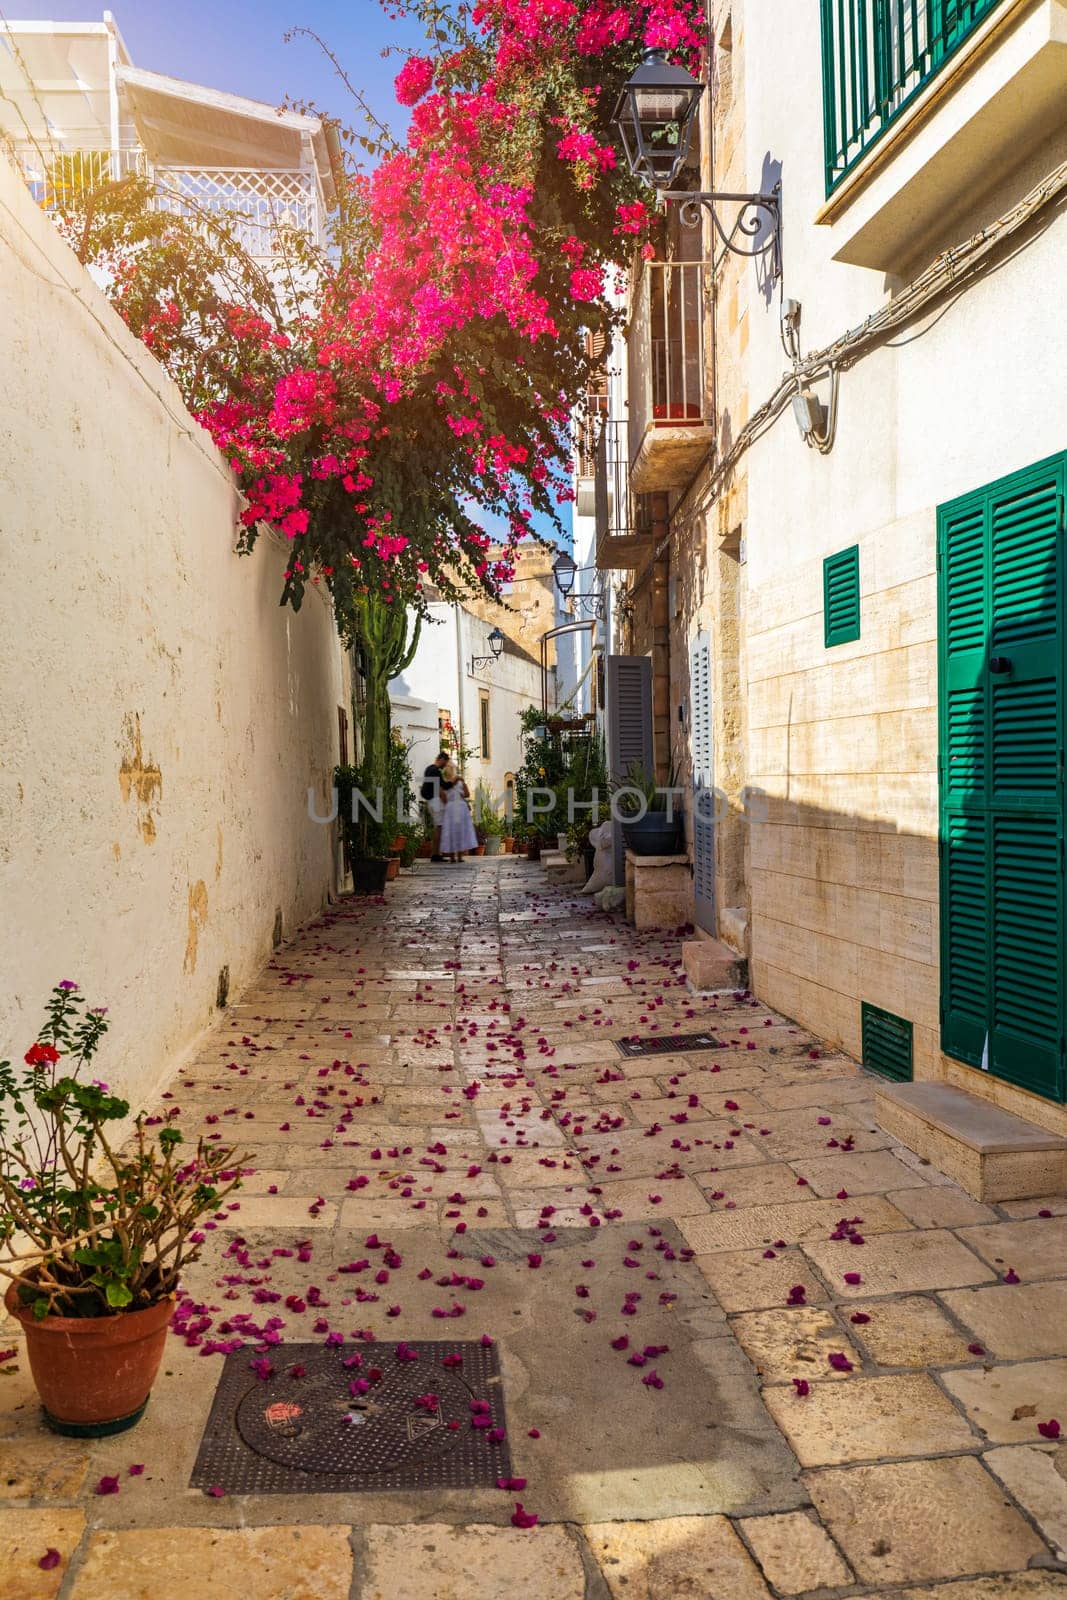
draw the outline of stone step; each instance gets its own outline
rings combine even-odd
[[[557,851],[542,851],[540,860],[546,874],[552,881],[565,884],[584,883],[587,877],[582,860],[568,862],[565,852]]]
[[[747,960],[719,940],[703,938],[684,941],[682,945],[683,965],[692,989],[699,992],[746,989],[748,980]]]
[[[987,1202],[1040,1197],[1067,1192],[1067,1140],[1003,1110],[988,1101],[939,1081],[881,1085],[876,1092],[876,1117],[885,1131],[961,1185],[974,1199]]]

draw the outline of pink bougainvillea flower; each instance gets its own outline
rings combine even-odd
[[[1037,1424],[1037,1430],[1042,1437],[1051,1440],[1059,1439],[1061,1435],[1061,1426],[1058,1420],[1054,1418]]]
[[[128,1474],[131,1476],[139,1476],[143,1474],[145,1469],[144,1464],[131,1464],[128,1468]]]
[[[213,1485],[206,1490],[206,1494],[210,1497],[215,1498],[221,1498],[225,1496],[226,1491],[221,1485]]]
[[[120,1492],[120,1485],[118,1476],[111,1476],[105,1475],[98,1480],[94,1492],[101,1496],[117,1494]]]
[[[1010,1268],[1004,1273],[1002,1281],[1006,1284],[1017,1284],[1021,1281],[1018,1275],[1013,1268]]]
[[[60,1565],[62,1558],[60,1552],[53,1547],[49,1547],[37,1563],[39,1568],[46,1571],[51,1570]]]
[[[508,1478],[503,1477],[496,1479],[496,1487],[499,1489],[514,1492],[520,1492],[526,1487],[527,1479],[520,1477],[512,1477]]]
[[[791,1287],[788,1293],[787,1304],[791,1306],[799,1306],[805,1304],[806,1294],[806,1287],[802,1284],[798,1284]]]
[[[852,1286],[858,1285],[862,1283],[862,1275],[858,1272],[847,1272],[843,1274],[843,1281]]]
[[[976,1356],[982,1356],[986,1353],[984,1347],[978,1343],[971,1343],[967,1348],[969,1353]]]
[[[522,1529],[530,1529],[536,1526],[539,1520],[537,1514],[531,1514],[526,1512],[521,1502],[516,1502],[510,1521],[514,1527]]]
[[[792,1381],[797,1397],[802,1398],[808,1396],[810,1392],[810,1385],[808,1380],[803,1379],[793,1378]]]
[[[827,1357],[829,1365],[836,1371],[845,1372],[854,1370],[853,1364],[843,1352],[830,1352]]]

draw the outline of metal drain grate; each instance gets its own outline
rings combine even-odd
[[[493,1429],[505,1427],[503,1396],[495,1349],[478,1343],[408,1342],[419,1359],[399,1361],[395,1344],[359,1344],[326,1349],[319,1343],[277,1346],[269,1355],[274,1374],[265,1382],[250,1372],[251,1350],[227,1355],[190,1483],[203,1489],[218,1486],[230,1493],[319,1493],[493,1486],[499,1476],[512,1476],[507,1442],[489,1443],[489,1429],[472,1427],[471,1400],[487,1401]],[[366,1394],[351,1394],[354,1379],[370,1378]],[[444,1356],[460,1355],[462,1366],[442,1366]],[[362,1366],[345,1366],[357,1354]]]
[[[615,1040],[616,1046],[622,1055],[628,1057],[640,1057],[666,1054],[685,1053],[724,1048],[722,1042],[706,1032],[690,1035],[672,1035],[642,1039],[634,1037]]]

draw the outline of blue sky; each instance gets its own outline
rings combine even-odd
[[[137,66],[277,104],[288,94],[315,102],[324,110],[354,124],[358,116],[349,96],[314,42],[302,37],[286,45],[282,37],[291,26],[309,26],[330,45],[380,117],[401,128],[404,114],[394,101],[392,82],[404,59],[401,53],[382,60],[382,50],[393,44],[418,49],[422,32],[410,22],[391,20],[376,0],[124,0],[114,0],[111,9]],[[98,21],[104,7],[93,0],[0,0],[0,15],[12,20]]]

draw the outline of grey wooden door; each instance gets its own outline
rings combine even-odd
[[[701,632],[692,642],[690,657],[690,720],[692,775],[691,817],[694,871],[694,916],[697,927],[717,936],[715,892],[715,822],[714,755],[711,690],[710,635]]]
[[[652,666],[650,657],[613,655],[607,658],[607,759],[609,779],[613,785],[625,783],[635,765],[641,765],[649,773],[654,767],[652,706]],[[614,848],[615,882],[620,886],[625,883],[624,843],[620,823],[614,822]]]

